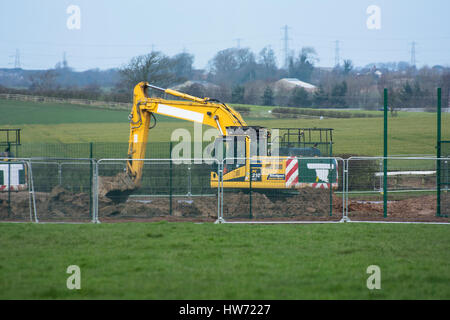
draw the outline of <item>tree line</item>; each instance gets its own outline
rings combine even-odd
[[[440,66],[416,68],[405,62],[389,63],[375,63],[362,67],[355,67],[349,58],[333,68],[321,68],[317,66],[319,59],[313,47],[303,47],[288,59],[287,66],[279,67],[274,50],[268,46],[256,53],[247,48],[227,48],[216,53],[205,70],[194,69],[194,55],[183,52],[170,57],[159,51],[153,51],[147,54],[134,57],[122,67],[103,71],[91,70],[81,73],[74,72],[66,65],[49,70],[28,73],[23,79],[28,89],[14,89],[17,93],[124,102],[131,102],[133,86],[140,81],[147,81],[157,86],[166,88],[185,83],[188,79],[193,81],[182,87],[182,91],[197,96],[209,96],[228,103],[311,108],[350,108],[377,109],[382,107],[383,89],[388,88],[390,92],[390,108],[419,108],[431,109],[434,105],[435,87],[443,87],[443,105],[448,106],[450,79],[450,69]],[[277,81],[284,78],[294,78],[315,85],[314,91],[300,87],[290,88],[275,85]],[[2,86],[0,92],[15,91]]]

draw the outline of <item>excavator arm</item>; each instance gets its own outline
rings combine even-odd
[[[247,126],[241,115],[232,108],[216,100],[208,98],[199,98],[170,89],[164,89],[151,85],[146,82],[140,82],[134,87],[133,103],[133,107],[129,117],[130,121],[130,131],[127,170],[128,177],[129,176],[137,188],[139,186],[142,175],[143,161],[133,161],[136,159],[144,159],[145,156],[151,119],[154,114],[159,114],[180,119],[199,123],[213,127],[219,130],[222,137],[227,135],[227,128],[232,127],[243,127]],[[151,88],[183,99],[185,100],[169,100],[158,98],[150,98],[147,91]]]

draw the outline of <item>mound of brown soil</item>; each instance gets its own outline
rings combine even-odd
[[[159,219],[164,218],[200,220],[217,219],[217,197],[173,197],[172,202],[172,214],[170,214],[170,205],[169,198],[148,197],[144,198],[129,198],[125,203],[115,203],[109,197],[99,195],[99,219],[105,218],[110,221],[130,218],[137,219]],[[280,196],[268,195],[257,192],[252,192],[252,218],[267,220],[335,220],[340,218],[342,211],[342,197],[333,196],[333,216],[329,218],[330,202],[330,194],[328,190],[305,188],[297,194],[289,196]],[[353,200],[349,200],[349,217],[353,220],[384,220],[407,221],[433,221],[448,222],[450,218],[436,218],[436,196],[422,196],[388,202],[388,219],[383,218],[383,204]],[[88,193],[81,193],[71,192],[57,185],[50,193],[36,192],[36,204],[38,216],[41,221],[50,220],[87,220],[91,218],[90,203],[90,197]],[[30,215],[28,192],[13,192],[11,196],[10,211],[6,202],[8,198],[7,193],[0,193],[0,220],[13,220],[17,219],[28,220]],[[250,216],[250,194],[241,192],[236,193],[225,191],[224,196],[223,212],[225,219],[243,219],[248,220]]]
[[[252,192],[252,217],[257,218],[282,217],[287,217],[306,216],[315,217],[326,216],[330,210],[330,191],[322,189],[305,188],[300,190],[298,194],[290,195],[280,193],[276,196],[270,194],[268,195],[257,192]],[[240,193],[224,193],[224,206],[223,211],[224,218],[230,218],[249,217],[250,211],[250,196],[246,193],[238,192]]]
[[[152,198],[144,200],[140,200],[130,199],[125,203],[116,204],[105,197],[99,200],[99,217],[143,217],[150,218],[170,215],[170,207],[169,198]],[[215,197],[207,197],[181,198],[174,197],[172,200],[172,216],[181,217],[217,217],[217,203]]]
[[[449,222],[450,218],[436,217],[437,203],[436,196],[432,195],[427,196],[413,197],[407,199],[396,201],[389,201],[387,207],[387,218],[383,218],[383,203],[381,202],[375,203],[367,201],[353,200],[349,200],[348,208],[349,212],[349,218],[356,220],[370,220],[393,221],[419,221],[442,222]],[[336,212],[342,212],[342,198],[335,198],[333,206]]]
[[[90,218],[90,198],[88,193],[73,193],[57,185],[50,193],[35,192],[36,208],[39,217],[46,218],[64,218],[79,219]],[[6,202],[7,194],[5,193],[0,194],[0,199],[3,201],[0,207],[0,218],[6,219],[8,218],[15,219],[24,217],[29,218],[30,213],[29,194],[27,190],[23,192],[16,192],[11,194],[10,210],[8,212],[8,207]]]

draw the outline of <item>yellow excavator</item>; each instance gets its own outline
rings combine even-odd
[[[135,184],[139,184],[142,176],[142,169],[144,165],[142,161],[133,161],[133,159],[144,159],[145,155],[148,138],[148,133],[150,129],[150,122],[154,114],[158,114],[199,123],[213,127],[219,130],[221,136],[225,136],[229,135],[232,128],[245,128],[247,126],[241,115],[232,108],[216,100],[208,98],[199,98],[170,89],[164,89],[151,85],[146,82],[141,82],[134,87],[133,104],[133,108],[129,117],[130,123],[130,131],[128,157],[130,159],[127,164],[127,172],[132,178]],[[169,100],[157,98],[149,98],[148,91],[150,88],[156,90],[178,97],[187,101],[175,100]]]
[[[304,187],[327,188],[337,187],[337,164],[335,160],[315,158],[304,161],[299,160],[295,154],[289,153],[290,157],[283,157],[274,153],[268,145],[271,134],[266,128],[255,126],[248,126],[240,114],[231,107],[215,99],[196,97],[170,89],[163,89],[145,82],[140,82],[135,86],[133,94],[133,107],[129,116],[130,124],[130,130],[128,156],[126,171],[113,179],[103,179],[100,194],[116,197],[120,194],[128,194],[140,186],[144,163],[136,159],[145,159],[149,131],[151,127],[151,118],[158,114],[207,125],[216,128],[220,134],[216,139],[214,144],[215,156],[220,156],[224,161],[222,184],[224,188],[291,189],[296,189]],[[149,89],[157,90],[184,100],[168,100],[149,96]],[[219,177],[216,171],[211,171],[210,186],[216,189],[219,185]]]

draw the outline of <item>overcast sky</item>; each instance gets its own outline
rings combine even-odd
[[[125,1],[113,0],[0,0],[0,67],[14,68],[16,49],[20,51],[21,67],[27,69],[53,68],[65,52],[70,66],[77,70],[84,70],[97,67],[103,69],[121,66],[134,56],[147,53],[154,49],[170,55],[185,51],[195,55],[195,67],[204,68],[217,51],[234,46],[249,47],[256,53],[269,44],[276,52],[279,64],[283,64],[283,25],[289,25],[289,49],[297,52],[303,46],[311,46],[316,49],[319,59],[318,66],[333,67],[335,60],[335,41],[340,40],[340,59],[352,59],[355,65],[362,66],[371,62],[410,61],[411,42],[416,41],[416,59],[418,65],[450,65],[450,1],[446,0],[278,0],[192,0],[188,1],[174,0],[129,0]],[[372,5],[380,7],[380,29],[369,29],[367,8]],[[66,12],[70,4],[80,7],[80,29],[67,28],[67,20],[73,15]]]

